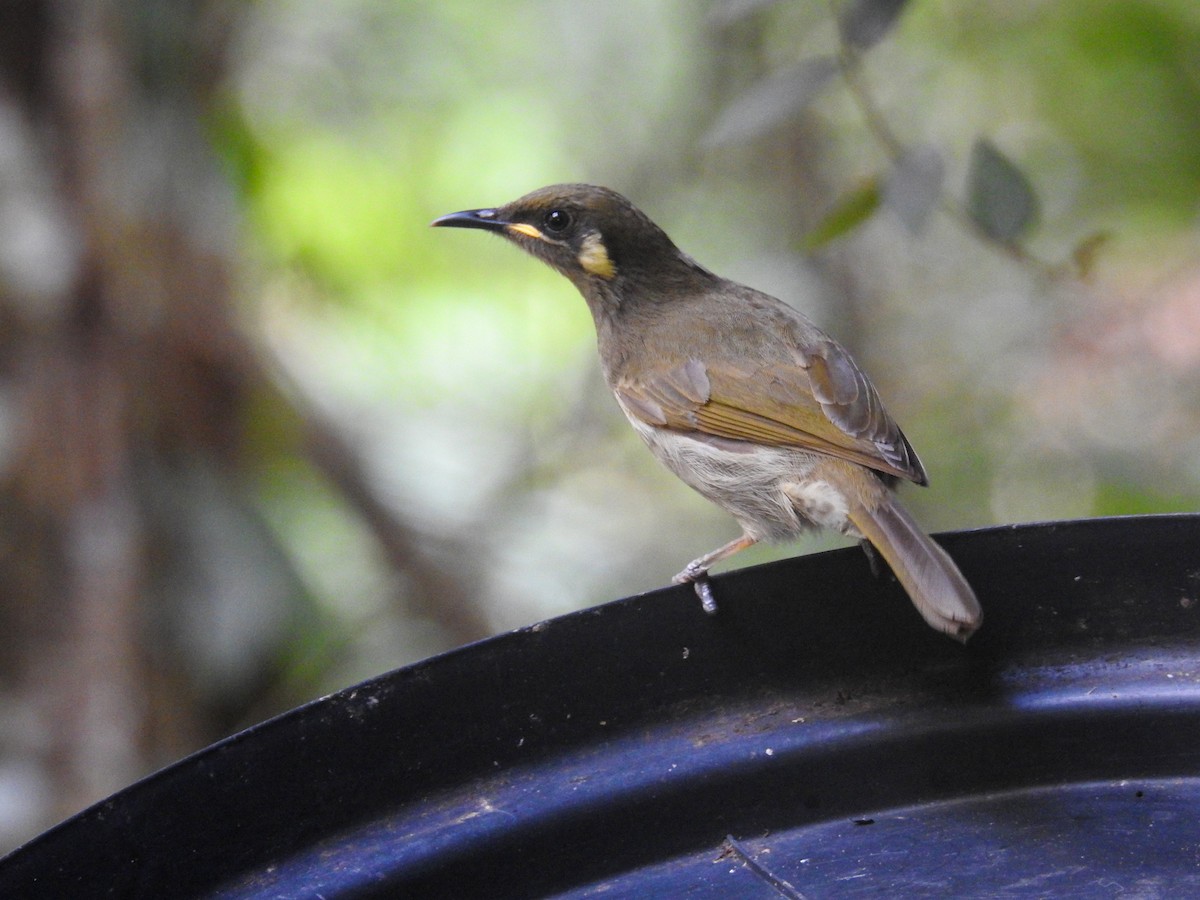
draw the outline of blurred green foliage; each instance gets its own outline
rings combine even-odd
[[[1147,229],[1170,231],[1191,225],[1195,215],[1194,197],[1200,185],[1200,87],[1195,51],[1200,35],[1200,10],[1186,0],[1081,0],[1050,2],[1023,2],[966,4],[941,2],[913,3],[903,32],[940,59],[944,67],[940,81],[961,77],[970,94],[963,116],[1011,128],[1028,143],[1024,157],[1049,175],[1067,174],[1081,188],[1072,193],[1072,222],[1121,221],[1131,233]]]

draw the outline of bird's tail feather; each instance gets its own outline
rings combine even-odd
[[[974,592],[947,553],[922,531],[892,492],[885,492],[871,508],[857,504],[850,510],[849,517],[855,526],[886,560],[923,618],[934,628],[964,642],[969,638],[982,622],[982,611]]]

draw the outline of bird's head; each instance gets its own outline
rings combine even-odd
[[[562,184],[542,188],[500,207],[455,212],[438,218],[431,224],[441,227],[477,228],[500,234],[571,279],[590,301],[596,294],[615,295],[627,294],[630,286],[641,288],[640,293],[705,271],[679,250],[656,224],[619,193],[603,187],[580,184]]]

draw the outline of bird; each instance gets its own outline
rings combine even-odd
[[[663,230],[623,195],[606,187],[583,184],[558,184],[540,188],[504,205],[450,213],[434,220],[431,226],[478,229],[500,235],[565,276],[579,290],[593,318],[603,375],[630,424],[657,459],[689,486],[733,516],[743,530],[739,537],[689,563],[672,581],[692,584],[706,612],[717,611],[708,573],[713,565],[756,543],[790,540],[811,529],[825,528],[864,542],[884,559],[924,619],[932,627],[964,643],[983,622],[977,596],[948,554],[922,530],[894,492],[900,481],[928,485],[926,470],[869,379],[847,350],[798,310],[775,297],[716,275],[678,248]]]

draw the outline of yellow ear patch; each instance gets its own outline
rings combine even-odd
[[[578,260],[582,268],[589,273],[605,279],[612,279],[616,273],[616,269],[599,235],[595,233],[590,233],[584,238],[578,256]]]
[[[545,236],[542,232],[532,225],[525,223],[513,223],[505,226],[507,230],[513,232],[524,235],[531,238],[545,240]]]

